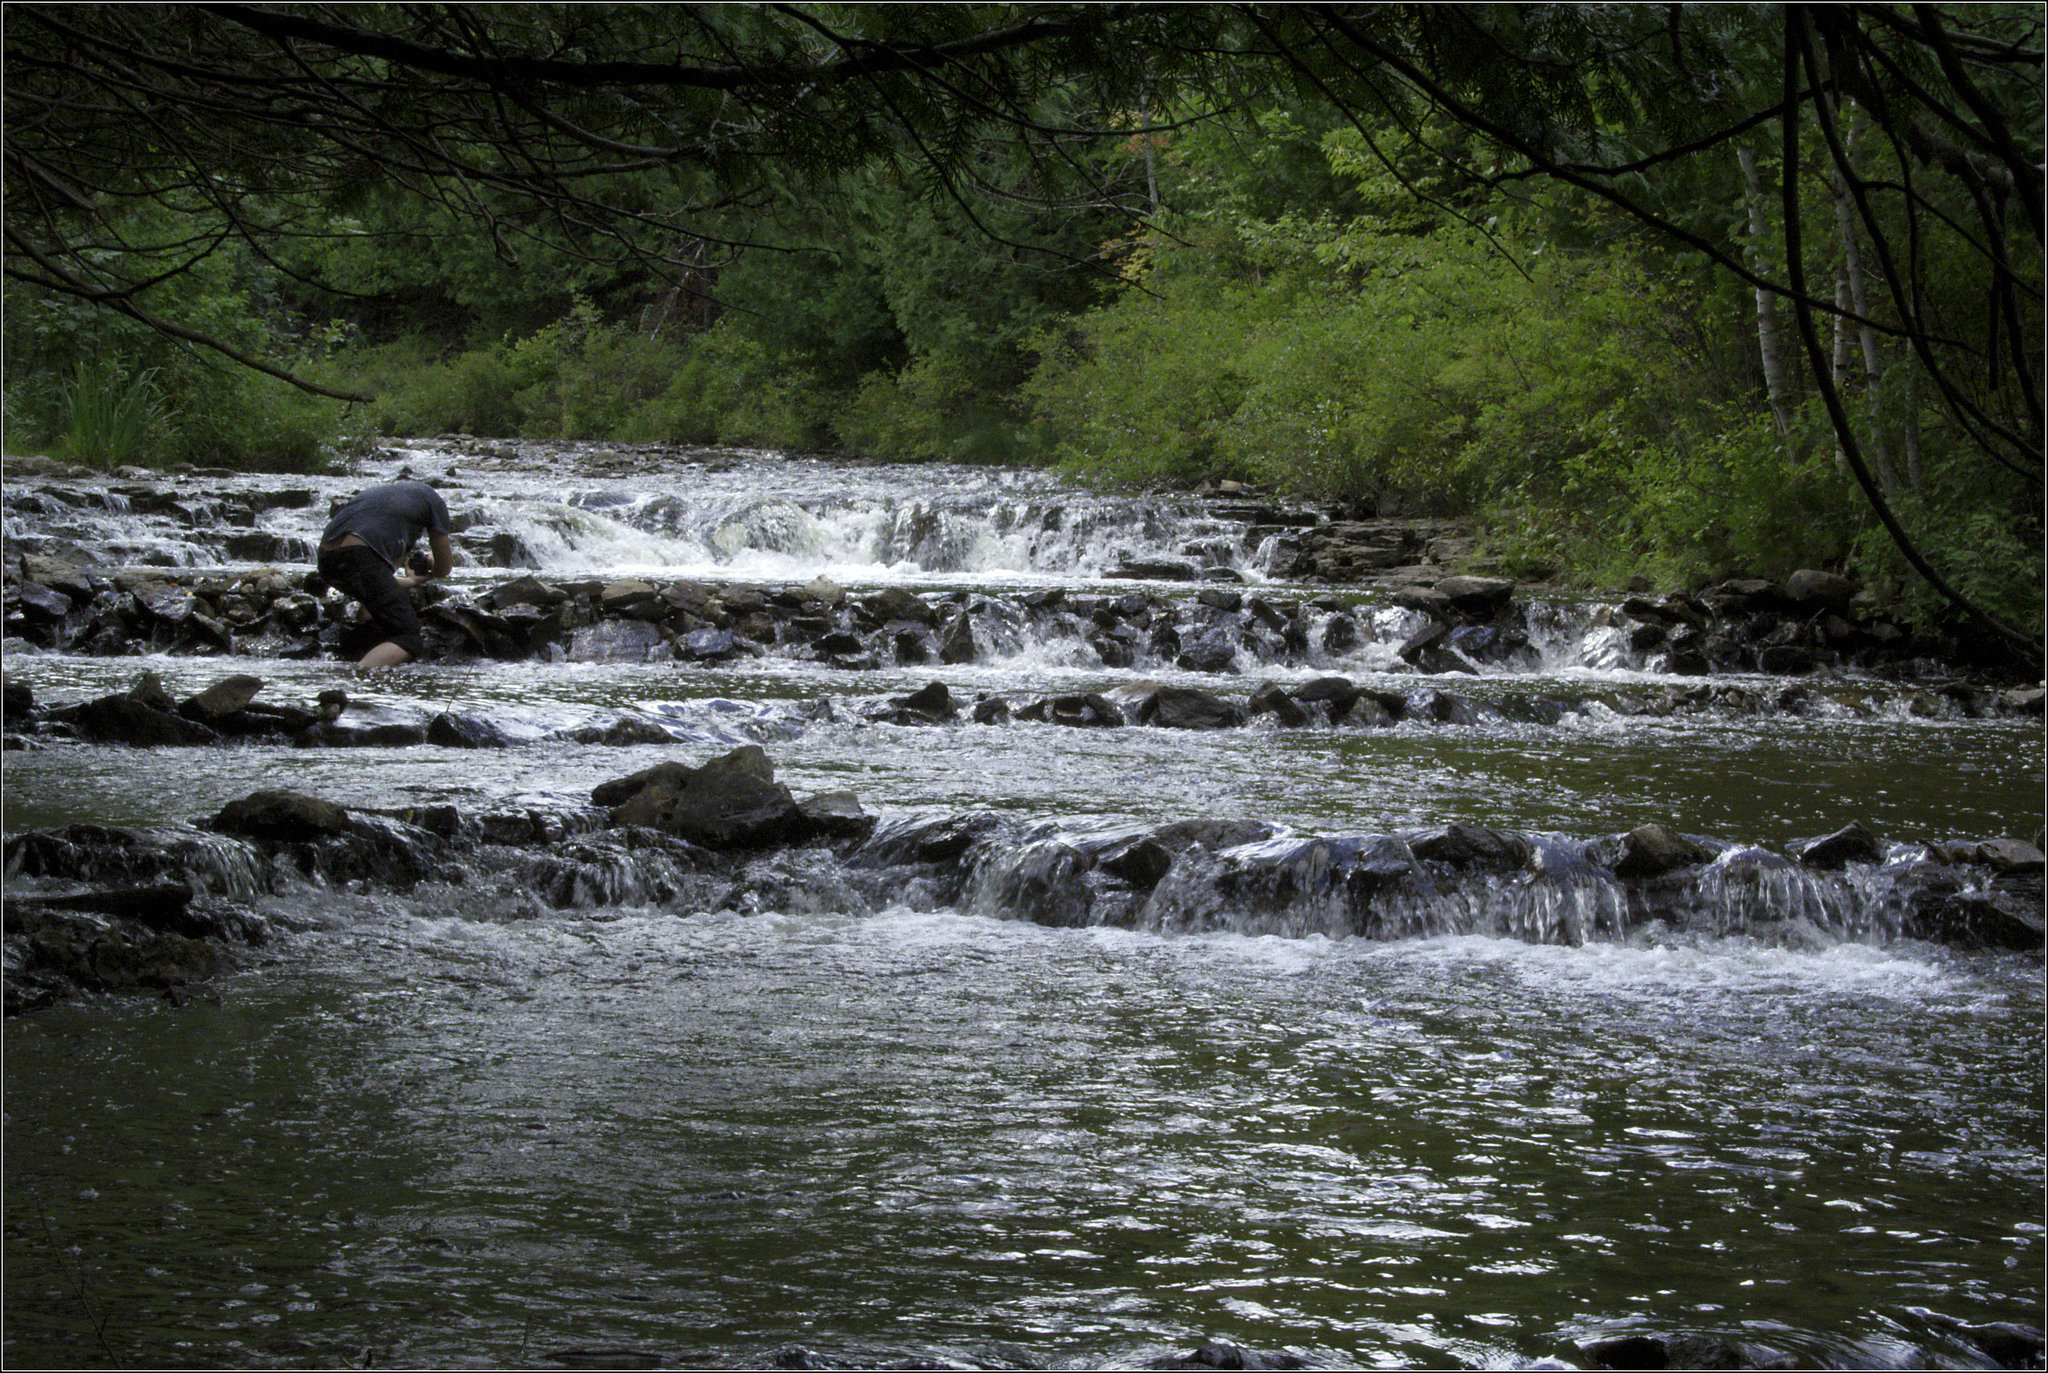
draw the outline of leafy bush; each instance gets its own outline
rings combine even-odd
[[[80,360],[64,393],[66,423],[62,438],[63,450],[75,461],[107,469],[164,455],[175,413],[159,385],[157,368],[134,370],[114,365],[94,366]]]
[[[1028,462],[1037,456],[1016,406],[1008,395],[978,385],[969,367],[957,355],[933,354],[921,357],[898,372],[877,371],[864,378],[854,398],[835,418],[836,437],[847,447],[874,457],[896,461],[942,461],[994,464]]]
[[[722,443],[803,449],[822,445],[830,439],[829,406],[798,378],[772,364],[760,345],[722,321],[689,341],[662,391],[639,405],[623,422],[616,436],[622,439],[693,444]]]

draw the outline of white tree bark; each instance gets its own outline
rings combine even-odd
[[[1755,291],[1759,352],[1767,399],[1780,435],[1790,435],[1794,411],[1783,333],[1778,319],[1775,294],[1760,288]],[[1749,224],[1748,254],[1751,267],[1760,277],[1768,277],[1771,259],[1767,250],[1770,242],[1770,225],[1764,209],[1764,196],[1753,150],[1738,146],[1737,155],[1742,173]]]

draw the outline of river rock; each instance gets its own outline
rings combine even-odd
[[[929,721],[952,720],[957,714],[957,707],[946,685],[939,681],[933,681],[917,691],[904,696],[891,699],[891,704],[897,711],[910,712]]]
[[[1095,856],[1096,867],[1140,891],[1150,891],[1170,871],[1175,859],[1175,852],[1154,836],[1143,835],[1118,840]]]
[[[514,606],[527,606],[543,609],[551,609],[561,604],[569,598],[569,593],[534,576],[523,576],[501,584],[492,590],[486,598],[486,602],[493,610],[502,610]]]
[[[1805,675],[1815,670],[1817,664],[1812,651],[1798,644],[1771,644],[1763,647],[1757,655],[1757,665],[1761,671],[1776,675]]]
[[[967,664],[976,661],[978,653],[975,637],[967,613],[963,611],[955,616],[940,635],[938,650],[941,661],[949,665]]]
[[[1839,574],[1811,569],[1802,569],[1788,576],[1783,588],[1784,598],[1801,609],[1810,612],[1826,610],[1842,613],[1847,611],[1856,592],[1856,585],[1852,580]]]
[[[1999,873],[2041,874],[2044,867],[2044,856],[2041,849],[2018,840],[1994,839],[1995,840],[1950,842],[1929,846],[1941,861],[1951,864],[1966,864],[1988,867]]]
[[[115,994],[154,991],[166,994],[214,976],[229,964],[226,952],[214,942],[88,911],[47,910],[19,914],[10,901],[7,915],[5,1012],[10,1015],[33,1011],[81,991]]]
[[[1362,690],[1346,677],[1333,676],[1315,678],[1295,689],[1294,698],[1303,704],[1326,703],[1331,712],[1341,715],[1359,696]]]
[[[1168,728],[1208,730],[1237,727],[1244,722],[1245,714],[1240,707],[1198,689],[1168,685],[1155,688],[1145,695],[1136,708],[1136,722]]]
[[[875,817],[866,813],[854,792],[842,790],[811,796],[798,804],[805,819],[816,833],[828,838],[863,840],[871,833],[876,823]]]
[[[1437,582],[1435,590],[1447,599],[1452,609],[1459,615],[1473,619],[1487,619],[1496,615],[1507,606],[1515,591],[1515,583],[1509,579],[1478,576],[1453,576]]]
[[[727,662],[740,656],[743,651],[739,642],[731,632],[722,629],[706,628],[686,633],[676,643],[678,658],[695,662]]]
[[[1505,834],[1485,827],[1455,822],[1445,828],[1409,838],[1408,843],[1416,857],[1458,866],[1496,871],[1513,871],[1525,867],[1534,851],[1531,842],[1521,835]]]
[[[203,723],[181,717],[172,710],[157,709],[132,695],[113,695],[49,712],[49,717],[70,724],[82,738],[92,742],[127,744],[135,747],[188,746],[218,742],[221,734]]]
[[[1270,681],[1262,683],[1252,694],[1246,706],[1247,714],[1253,716],[1270,713],[1281,726],[1292,728],[1304,727],[1310,723],[1309,713],[1279,684]]]
[[[1425,688],[1404,694],[1405,706],[1402,718],[1443,724],[1470,725],[1480,723],[1487,715],[1480,705],[1465,697],[1433,688]]]
[[[859,603],[859,611],[867,622],[875,626],[901,621],[928,627],[936,622],[936,612],[932,606],[914,593],[902,587],[887,587],[863,597]]]
[[[425,742],[442,747],[470,749],[506,747],[511,741],[491,722],[472,715],[443,712],[431,717],[426,726]]]
[[[604,620],[572,631],[566,655],[571,662],[636,662],[655,661],[671,655],[671,650],[659,628],[652,623],[636,620]]]
[[[311,841],[353,830],[347,810],[338,804],[287,790],[264,790],[229,803],[208,822],[208,827],[218,832],[266,840]]]
[[[1603,1369],[1693,1369],[1720,1370],[1797,1368],[1797,1361],[1769,1352],[1752,1353],[1746,1349],[1714,1335],[1688,1334],[1671,1335],[1630,1335],[1595,1342],[1582,1347],[1591,1367]]]
[[[1788,850],[1791,856],[1804,867],[1826,870],[1837,870],[1849,863],[1882,863],[1885,857],[1885,848],[1877,836],[1857,821],[1823,838],[1795,842]]]
[[[59,622],[74,609],[74,602],[71,596],[55,588],[33,582],[25,582],[19,585],[7,587],[6,598],[10,611],[17,609],[32,618],[51,623]]]
[[[1015,719],[1083,727],[1116,727],[1125,724],[1123,712],[1112,702],[1100,694],[1084,693],[1045,698],[1025,706],[1015,711]]]
[[[1233,674],[1237,671],[1236,664],[1237,650],[1227,631],[1218,627],[1205,631],[1184,643],[1175,658],[1175,665],[1187,671],[1220,674]]]
[[[159,674],[154,671],[146,671],[139,677],[126,694],[127,698],[152,710],[164,713],[176,712],[176,704],[165,689]]]
[[[747,745],[695,768],[667,764],[622,781],[639,783],[623,800],[613,801],[622,784],[608,784],[593,791],[593,802],[609,806],[612,825],[645,825],[713,850],[798,841],[815,833],[815,827],[785,786],[773,780],[773,766],[758,745]]]
[[[210,725],[217,725],[223,720],[244,710],[265,684],[262,678],[246,674],[237,674],[222,679],[180,704],[178,708],[180,714]]]
[[[635,618],[657,616],[664,608],[657,589],[653,584],[641,580],[628,578],[615,581],[605,586],[599,597],[600,607],[605,614]]]
[[[918,665],[928,662],[932,656],[932,644],[926,631],[916,626],[905,625],[890,635],[890,645],[896,662],[903,665]]]
[[[1674,870],[1711,861],[1716,855],[1716,850],[1700,842],[1677,833],[1662,824],[1650,823],[1624,834],[1597,841],[1588,848],[1588,857],[1621,877],[1629,879],[1655,877]]]
[[[1451,637],[1451,627],[1441,619],[1431,618],[1425,625],[1407,638],[1397,649],[1397,656],[1404,661],[1419,667],[1423,666],[1422,659],[1425,654],[1446,644]]]
[[[1106,577],[1121,579],[1172,581],[1190,582],[1196,579],[1197,567],[1191,563],[1168,560],[1135,560],[1126,558],[1118,567],[1104,574]]]
[[[1903,926],[1903,934],[1962,948],[2009,950],[2041,955],[2044,947],[2043,890],[2039,877],[1995,882],[1989,890],[1972,890],[1955,883],[1935,883],[1913,895]]]
[[[1306,1358],[1288,1353],[1271,1353],[1246,1349],[1226,1341],[1214,1341],[1202,1345],[1187,1354],[1156,1359],[1143,1365],[1148,1370],[1299,1370],[1315,1367]]]
[[[1001,822],[994,814],[978,813],[934,817],[906,816],[878,823],[868,838],[848,858],[849,865],[865,869],[884,869],[902,866],[953,867],[1001,828]]]
[[[1331,723],[1373,729],[1393,727],[1405,713],[1406,701],[1387,693],[1361,693],[1338,709],[1335,700],[1330,703]]]

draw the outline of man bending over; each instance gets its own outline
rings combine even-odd
[[[407,480],[368,488],[337,510],[322,535],[317,562],[318,574],[362,604],[382,639],[358,661],[357,671],[398,665],[425,653],[421,621],[408,593],[411,588],[453,570],[449,515],[443,498],[424,482]],[[428,535],[432,571],[420,575],[404,569],[409,550],[422,531]]]

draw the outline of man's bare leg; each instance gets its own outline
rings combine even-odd
[[[360,672],[399,665],[409,660],[412,655],[395,643],[386,641],[371,649],[356,665],[356,670]]]

